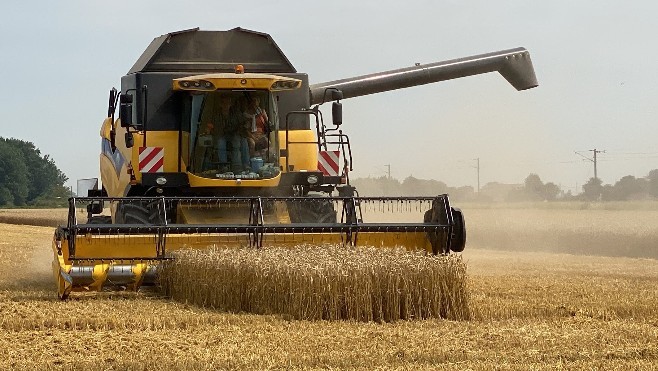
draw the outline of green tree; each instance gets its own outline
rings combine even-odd
[[[645,179],[639,179],[630,175],[628,175],[623,177],[618,181],[614,185],[609,195],[606,193],[604,200],[608,200],[623,201],[631,199],[635,195],[639,195],[644,193],[647,187]]]
[[[42,156],[40,151],[33,143],[16,139],[8,139],[0,138],[0,205],[18,206],[31,205],[44,205],[54,206],[55,196],[65,200],[69,193],[64,184],[68,179],[57,167],[54,161],[48,155]]]
[[[362,196],[391,196],[400,194],[400,182],[394,178],[389,178],[385,176],[374,178],[357,178],[352,180],[351,182],[357,189]]]
[[[654,197],[658,197],[658,169],[655,169],[650,171],[647,177],[648,184],[647,187],[648,194]]]
[[[541,179],[537,174],[531,173],[526,178],[524,182],[525,189],[529,193],[539,195],[543,192],[544,185]]]
[[[560,192],[560,188],[558,186],[551,182],[544,184],[541,179],[537,174],[531,173],[525,179],[523,188],[509,194],[510,199],[536,201],[552,201],[556,199]]]
[[[599,201],[603,189],[602,182],[599,178],[592,177],[583,187],[583,193],[582,195],[585,200],[594,201]]]
[[[551,182],[547,182],[549,183],[544,184],[543,191],[543,196],[545,200],[552,201],[556,200],[561,191],[559,187],[555,184]]]
[[[0,140],[0,205],[17,206],[23,206],[28,198],[29,188],[28,173],[28,169],[21,151],[17,149],[4,140]]]
[[[404,195],[413,196],[434,196],[448,192],[448,186],[444,183],[440,181],[435,180],[431,180],[419,179],[414,177],[410,175],[402,181],[401,187]]]

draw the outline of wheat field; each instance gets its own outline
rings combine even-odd
[[[383,249],[371,247],[347,247],[328,244],[324,245],[301,244],[292,249],[266,245],[260,249],[248,248],[223,248],[215,246],[206,250],[192,249],[177,250],[172,254],[175,259],[164,264],[160,272],[160,284],[166,296],[179,301],[231,312],[244,312],[260,314],[280,314],[287,318],[310,320],[347,320],[385,322],[412,319],[443,318],[453,320],[466,320],[470,318],[466,280],[466,267],[459,256],[435,256],[420,252],[410,252],[403,249]]]
[[[589,239],[607,233],[617,233],[621,242],[635,235],[647,246],[656,246],[656,214],[647,209],[641,218],[609,217],[605,215],[585,214],[600,222],[573,226],[578,217],[569,210],[556,210],[547,216],[541,212],[530,218],[521,218],[527,210],[507,210],[505,218],[519,217],[515,223],[499,222],[506,227],[491,229],[491,225],[502,213],[490,213],[487,209],[465,209],[470,239],[462,258],[467,267],[469,297],[472,319],[463,321],[436,319],[401,321],[384,323],[351,321],[295,320],[285,316],[232,313],[166,299],[155,292],[80,294],[63,303],[56,298],[50,270],[52,227],[0,224],[0,369],[129,369],[133,370],[172,369],[427,369],[658,369],[658,260],[644,258],[576,255],[560,253],[560,246],[549,246],[541,252],[544,241],[535,241],[532,236],[558,235],[564,231],[578,232],[583,246],[592,243]],[[512,234],[525,229],[527,249],[493,237],[487,244],[485,231]],[[603,246],[597,253],[615,252],[615,241],[599,241]]]
[[[65,225],[67,220],[68,209],[62,208],[60,209],[0,209],[0,223],[39,226],[52,226]],[[83,216],[82,211],[78,211],[81,218]]]

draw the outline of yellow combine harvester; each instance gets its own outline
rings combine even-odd
[[[121,81],[121,91],[110,90],[107,118],[102,122],[100,166],[102,189],[89,191],[89,197],[71,198],[67,225],[57,229],[53,243],[54,259],[53,266],[60,299],[75,291],[95,291],[114,288],[136,290],[141,286],[154,283],[157,264],[171,256],[167,252],[184,247],[290,245],[325,242],[355,245],[395,246],[426,250],[435,254],[463,251],[466,235],[462,211],[451,206],[447,194],[434,197],[360,197],[348,178],[352,167],[351,143],[342,129],[342,99],[489,72],[499,71],[518,91],[538,86],[528,51],[520,48],[311,85],[306,74],[297,72],[269,35],[238,28],[227,31],[200,31],[196,29],[167,34],[155,39]],[[410,223],[372,222],[364,219],[364,210],[394,212],[417,210],[420,218]],[[319,106],[332,101],[332,125],[325,125]],[[77,209],[87,207],[86,220],[78,220]],[[119,107],[119,118],[115,120],[115,110]]]

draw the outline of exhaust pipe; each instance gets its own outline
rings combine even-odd
[[[310,85],[310,98],[311,104],[318,104],[331,100],[330,95],[325,96],[326,88],[334,88],[343,92],[343,98],[350,98],[431,83],[497,71],[512,85],[519,91],[529,89],[538,86],[537,80],[529,53],[524,47],[506,50],[456,59],[404,68],[355,77]]]

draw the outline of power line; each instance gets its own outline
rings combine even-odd
[[[658,152],[607,152],[608,155],[638,155],[645,156],[643,155],[653,156],[658,155]]]
[[[593,158],[590,158],[582,154],[577,151],[574,151],[574,153],[592,162],[593,162],[594,168],[594,178],[598,180],[597,165],[597,154],[606,152],[607,151],[603,150],[592,149],[587,151],[593,153]]]

